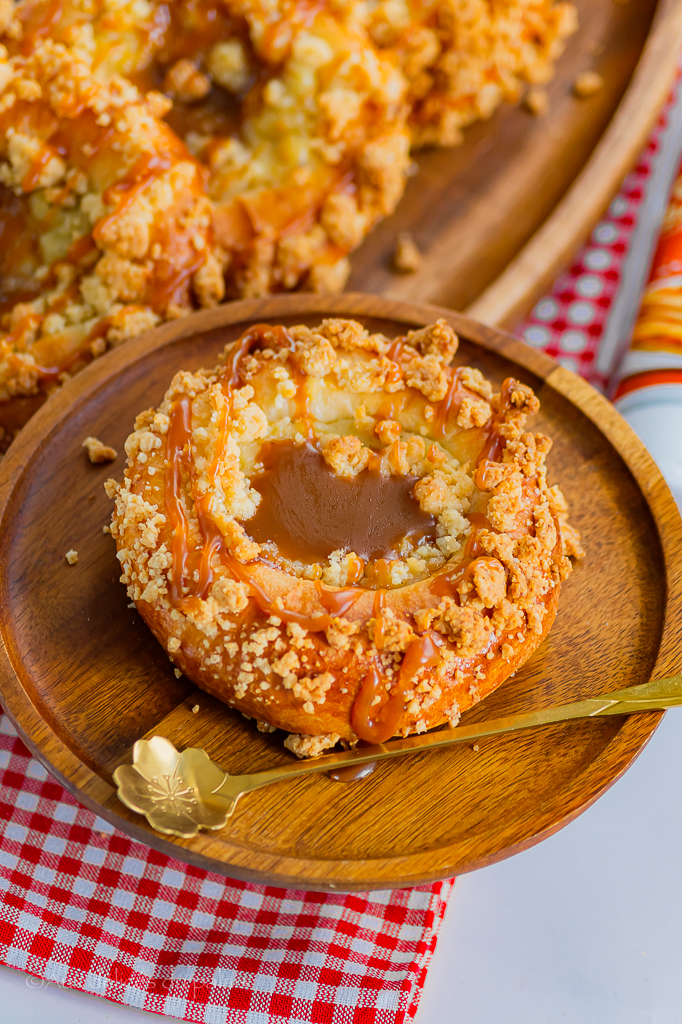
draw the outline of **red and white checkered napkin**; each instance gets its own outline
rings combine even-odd
[[[30,755],[5,716],[0,716],[0,962],[47,980],[183,1020],[219,1024],[399,1024],[414,1015],[453,881],[405,890],[352,895],[310,893],[242,883],[191,867],[132,841],[74,801]]]

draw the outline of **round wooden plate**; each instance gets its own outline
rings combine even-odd
[[[111,783],[114,768],[129,759],[134,740],[158,732],[180,747],[199,746],[230,773],[250,772],[288,761],[280,735],[264,736],[249,722],[175,675],[166,655],[127,602],[111,537],[102,532],[112,509],[102,487],[107,476],[123,474],[123,444],[137,412],[160,400],[175,370],[212,364],[224,344],[251,322],[315,323],[325,315],[353,316],[391,336],[446,315],[463,340],[455,361],[477,366],[497,382],[512,373],[535,388],[543,407],[533,426],[553,436],[549,478],[560,481],[589,554],[563,587],[557,621],[548,639],[522,670],[465,717],[468,722],[569,701],[678,672],[682,621],[682,522],[662,477],[636,436],[607,402],[582,380],[517,340],[446,310],[398,303],[367,295],[322,296],[294,295],[231,304],[161,327],[97,360],[46,403],[13,444],[0,469],[0,687],[3,705],[32,751],[81,802],[135,838],[202,867],[244,879],[302,888],[358,890],[404,886],[454,875],[511,855],[559,829],[594,801],[630,764],[657,726],[660,713],[574,722],[514,736],[485,739],[479,745],[408,756],[385,764],[364,781],[344,786],[321,774],[275,786],[245,797],[226,829],[187,840],[163,838],[120,804]],[[91,466],[80,443],[91,433],[122,452],[114,466]],[[71,547],[79,551],[78,565],[70,567],[63,556]]]

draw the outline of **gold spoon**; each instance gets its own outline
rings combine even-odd
[[[375,762],[388,758],[569,720],[606,715],[618,715],[651,710],[661,710],[682,705],[682,674],[667,678],[615,691],[591,699],[497,719],[473,725],[447,729],[320,757],[251,774],[232,776],[220,769],[201,748],[187,748],[180,754],[169,740],[159,736],[137,741],[133,749],[133,764],[118,767],[113,774],[120,800],[133,811],[144,815],[156,831],[190,839],[201,829],[221,830],[233,813],[240,797],[265,786],[306,775]]]

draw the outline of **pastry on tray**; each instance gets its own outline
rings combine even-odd
[[[525,82],[544,83],[576,22],[573,5],[552,0],[392,0],[362,4],[349,0],[88,0],[0,0],[0,427],[7,443],[49,390],[101,353],[154,325],[233,296],[255,297],[296,288],[325,292],[341,291],[349,273],[348,255],[380,219],[395,210],[410,172],[410,146],[453,145],[469,122],[489,116],[502,100],[518,100]]]
[[[287,746],[300,756],[313,756],[338,743],[377,742],[457,721],[461,713],[491,692],[523,664],[546,636],[556,615],[560,585],[571,569],[567,555],[581,553],[560,490],[547,484],[545,462],[551,439],[526,431],[526,421],[540,406],[531,388],[509,377],[497,394],[478,369],[450,365],[459,341],[445,320],[390,340],[352,320],[328,319],[315,327],[255,325],[227,346],[215,369],[177,372],[159,408],[142,411],[126,444],[128,463],[123,483],[107,482],[116,503],[111,525],[128,594],[179,670],[204,689],[255,720],[261,730],[285,729]]]

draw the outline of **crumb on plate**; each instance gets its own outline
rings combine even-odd
[[[588,98],[599,92],[604,87],[604,80],[601,75],[593,71],[588,71],[579,75],[574,81],[573,90],[576,97],[582,99]]]
[[[540,117],[544,116],[549,110],[549,97],[547,92],[544,88],[538,87],[532,87],[528,92],[524,100],[524,104],[528,111],[535,116]]]
[[[96,464],[115,460],[118,454],[115,448],[106,445],[96,437],[92,436],[87,436],[81,445],[86,448],[90,462]]]
[[[392,265],[395,272],[402,273],[412,273],[418,270],[422,261],[422,255],[413,238],[410,232],[405,231],[399,234],[393,256]]]

